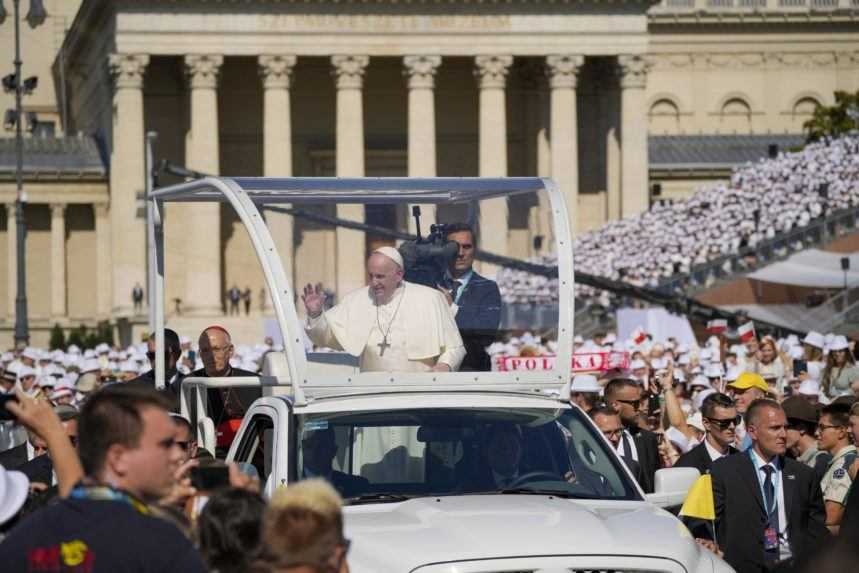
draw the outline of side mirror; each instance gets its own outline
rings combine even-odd
[[[655,477],[655,492],[644,496],[648,501],[661,508],[665,508],[682,505],[690,488],[700,476],[700,472],[696,468],[683,468],[669,468],[657,470]]]

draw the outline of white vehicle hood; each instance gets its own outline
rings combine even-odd
[[[419,498],[398,503],[385,503],[347,507],[345,511],[346,536],[352,540],[349,562],[353,573],[407,572],[428,564],[497,558],[566,555],[626,556],[665,558],[676,561],[690,571],[696,571],[700,551],[686,528],[672,515],[645,502],[581,501],[538,495],[467,495],[459,496]]]

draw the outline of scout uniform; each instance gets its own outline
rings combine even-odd
[[[846,497],[852,482],[848,470],[859,454],[855,446],[850,445],[844,447],[835,454],[821,482],[824,501],[832,501],[844,505]]]

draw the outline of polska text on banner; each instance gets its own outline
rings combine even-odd
[[[625,352],[600,352],[598,353],[580,353],[574,354],[572,368],[574,372],[590,372],[605,371],[613,369],[629,369],[629,354]],[[531,357],[496,355],[493,361],[493,371],[542,371],[554,369],[556,359],[555,355]]]

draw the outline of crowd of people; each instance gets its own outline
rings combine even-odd
[[[121,571],[345,573],[349,541],[344,538],[340,496],[329,483],[311,479],[275,493],[271,500],[263,500],[257,470],[250,464],[224,464],[197,443],[190,421],[178,413],[177,395],[186,376],[256,376],[264,353],[273,350],[270,340],[253,348],[234,348],[228,332],[218,325],[204,329],[195,345],[165,329],[165,387],[155,388],[155,339],[123,350],[101,347],[82,352],[72,349],[50,353],[31,347],[4,354],[0,372],[5,385],[0,413],[3,443],[0,447],[0,564],[3,571]],[[210,391],[209,404],[218,420],[240,418],[260,390],[250,388],[250,395],[219,389]],[[120,358],[137,363],[139,355],[146,359],[147,371],[118,366]]]
[[[610,333],[576,342],[577,352],[631,351],[629,370],[576,375],[571,386],[571,400],[587,411],[645,491],[653,491],[656,470],[669,467],[690,467],[711,475],[716,517],[715,526],[692,518],[687,524],[697,539],[719,553],[738,571],[770,571],[779,563],[812,556],[812,550],[832,535],[852,540],[859,532],[859,488],[852,487],[859,471],[859,369],[856,365],[857,342],[838,335],[810,332],[802,340],[795,336],[779,339],[752,336],[731,345],[723,331],[712,335],[697,348],[679,344],[673,339],[657,341],[639,331],[635,340],[619,341]],[[761,490],[768,508],[780,507],[779,512],[758,515],[753,495]],[[768,487],[789,492],[778,501],[768,497]],[[756,476],[755,469],[770,465],[775,473]]]
[[[693,267],[724,256],[738,254],[743,247],[753,248],[762,241],[807,225],[816,218],[835,211],[859,205],[859,136],[846,136],[834,140],[828,139],[807,145],[800,151],[779,153],[776,158],[767,159],[735,169],[730,181],[700,188],[689,199],[672,202],[656,202],[649,211],[636,216],[610,221],[598,229],[578,235],[574,244],[576,271],[642,286],[656,286],[666,279],[680,273],[689,273]],[[540,304],[557,300],[557,280],[505,267],[496,277],[504,302]],[[556,265],[555,254],[550,254],[531,261],[550,266]],[[592,288],[576,285],[577,296],[597,295]]]

